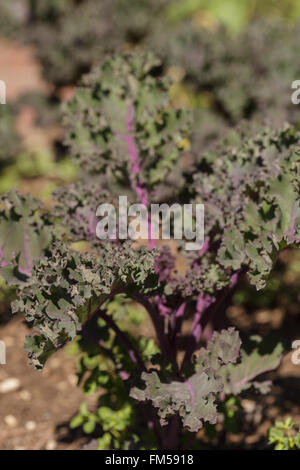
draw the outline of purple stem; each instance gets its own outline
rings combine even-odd
[[[201,255],[206,254],[209,249],[209,242],[206,240],[205,240],[201,249],[198,253],[198,255]]]
[[[134,132],[134,108],[132,104],[129,106],[127,118],[127,134],[125,135],[118,133],[115,134],[119,135],[127,144],[131,159],[133,177],[130,178],[132,187],[136,193],[141,203],[146,207],[148,207],[148,195],[145,184],[141,176],[141,164],[139,156],[137,151],[133,134]],[[152,237],[151,218],[149,213],[148,216],[148,234],[149,246],[152,250],[155,246],[155,241]]]
[[[147,207],[148,205],[148,196],[147,192],[144,187],[144,183],[141,177],[141,171],[140,160],[137,152],[133,135],[134,131],[134,126],[133,122],[134,118],[134,109],[133,105],[129,105],[128,113],[127,118],[127,130],[128,134],[125,137],[126,143],[127,141],[129,151],[131,158],[132,170],[133,174],[137,176],[138,183],[137,184],[133,178],[132,181],[133,187],[139,197],[141,203]]]
[[[194,404],[195,398],[195,394],[192,386],[189,381],[185,381],[184,384],[186,386],[190,393],[191,394],[192,404]]]
[[[164,332],[164,321],[153,304],[145,297],[138,293],[131,295],[131,298],[141,304],[147,311],[152,321],[153,325],[155,329],[159,344],[159,346],[163,354],[170,357],[171,352],[169,342],[167,337]]]
[[[187,362],[189,362],[193,353],[196,349],[198,345],[201,338],[202,333],[209,322],[213,320],[220,308],[224,307],[224,303],[229,294],[230,294],[236,285],[238,281],[245,271],[244,269],[240,269],[240,270],[233,274],[230,279],[230,283],[228,287],[220,293],[219,298],[211,297],[209,295],[201,294],[198,296],[195,316],[192,328],[192,332],[188,347],[182,364],[183,365]]]
[[[201,292],[198,297],[196,307],[196,311],[194,317],[191,333],[191,337],[189,341],[188,345],[183,362],[183,364],[190,361],[192,355],[200,341],[202,334],[203,330],[203,326],[201,322],[203,315],[216,300],[217,299]]]
[[[175,312],[175,313],[170,316],[169,326],[170,330],[169,333],[171,346],[175,343],[175,348],[177,348],[177,341],[180,335],[180,333],[184,316],[186,306],[186,302],[183,302],[178,308]]]
[[[196,311],[192,328],[192,335],[194,339],[194,341],[198,344],[201,338],[202,331],[202,327],[201,326],[200,321],[205,310],[216,301],[215,297],[212,297],[206,294],[201,293],[198,297],[196,307]]]

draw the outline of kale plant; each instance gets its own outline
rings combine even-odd
[[[32,196],[21,196],[13,191],[2,197],[0,218],[1,273],[9,285],[17,287],[17,299],[11,304],[14,312],[20,311],[38,334],[27,337],[25,347],[34,366],[41,371],[50,356],[71,341],[80,355],[78,378],[87,394],[102,389],[97,412],[90,412],[84,404],[71,426],[83,426],[86,433],[97,433],[99,449],[181,449],[199,445],[195,435],[204,425],[216,423],[223,402],[252,388],[266,394],[272,384],[259,376],[278,367],[282,351],[281,344],[270,352],[260,337],[251,338],[250,346],[242,345],[239,332],[226,324],[226,310],[235,289],[245,277],[259,289],[263,289],[279,252],[285,248],[298,246],[300,239],[299,177],[300,173],[299,132],[289,125],[278,130],[266,129],[250,138],[244,138],[235,146],[224,146],[215,152],[194,155],[193,164],[186,165],[185,143],[191,126],[191,113],[172,107],[169,96],[170,81],[159,74],[161,68],[158,59],[151,54],[121,54],[110,58],[84,79],[72,100],[65,105],[66,140],[74,161],[80,168],[80,179],[72,185],[58,188],[53,195],[53,210],[48,214]],[[97,207],[102,203],[117,204],[119,195],[126,195],[131,203],[141,203],[148,207],[151,203],[199,203],[205,205],[205,243],[198,251],[185,251],[185,240],[132,242],[121,239],[101,240],[97,237]],[[135,330],[137,323],[146,330]]]

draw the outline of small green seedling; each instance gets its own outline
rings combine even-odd
[[[295,450],[300,449],[300,429],[297,424],[293,422],[291,417],[288,417],[284,422],[280,421],[276,421],[274,427],[270,428],[268,433],[269,443],[270,444],[275,446],[275,450]]]

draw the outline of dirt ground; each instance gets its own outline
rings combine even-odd
[[[41,70],[38,64],[34,58],[34,52],[31,47],[18,45],[11,41],[1,38],[0,39],[0,62],[1,78],[6,84],[7,103],[8,102],[14,101],[23,94],[34,91],[44,93],[48,91],[49,87],[41,77]]]
[[[25,337],[29,333],[20,315],[0,328],[0,339],[5,342],[7,349],[6,365],[0,365],[0,450],[11,449],[31,449],[35,450],[44,449],[79,449],[86,441],[79,432],[71,431],[68,426],[70,419],[76,413],[81,402],[85,400],[92,406],[94,399],[86,399],[82,394],[81,390],[76,386],[77,382],[74,358],[69,358],[65,351],[61,351],[49,360],[47,366],[41,374],[29,365],[23,346]],[[1,391],[5,383],[8,391]]]

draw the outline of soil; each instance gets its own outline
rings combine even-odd
[[[41,69],[34,57],[34,51],[32,47],[20,45],[6,39],[0,38],[0,52],[1,78],[6,84],[6,88],[7,102],[11,102],[15,101],[23,94],[33,92],[47,93],[49,86],[41,77]]]
[[[95,402],[95,397],[89,398],[83,396],[81,390],[77,386],[77,379],[74,358],[70,358],[65,351],[61,351],[51,358],[43,372],[38,372],[29,364],[23,346],[25,337],[29,332],[20,315],[9,322],[0,329],[0,339],[5,342],[7,350],[6,365],[0,365],[0,384],[9,379],[17,379],[20,385],[8,393],[0,393],[0,449],[31,449],[35,450],[44,449],[80,449],[87,439],[79,432],[70,430],[68,424],[73,415],[77,412],[81,401],[87,401],[91,407]]]

